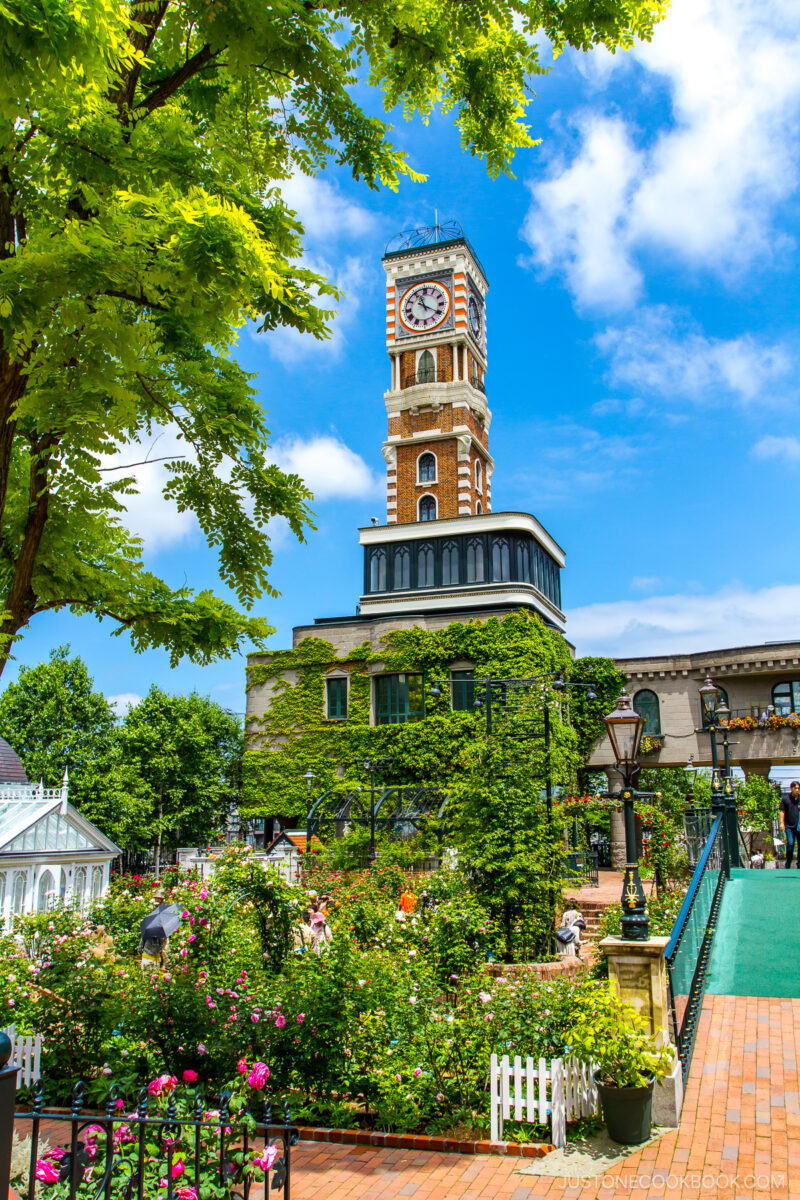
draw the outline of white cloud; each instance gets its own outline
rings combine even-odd
[[[358,498],[379,498],[383,493],[383,480],[373,473],[361,457],[340,440],[331,436],[316,436],[307,440],[297,437],[277,443],[273,449],[273,458],[284,471],[299,475],[319,500]]]
[[[674,0],[650,43],[639,44],[628,54],[591,56],[596,81],[607,82],[615,72],[644,69],[644,85],[665,83],[673,112],[648,145],[631,125],[613,113],[584,115],[575,120],[581,146],[572,161],[554,162],[547,179],[532,184],[533,203],[523,230],[540,268],[562,271],[579,305],[616,308],[634,301],[642,288],[637,253],[655,249],[685,263],[731,276],[758,257],[769,256],[782,248],[769,227],[776,206],[796,190],[798,174],[797,116],[800,109],[800,6],[787,0]]]
[[[631,589],[639,591],[652,591],[660,585],[661,581],[659,577],[643,576],[637,576],[632,579],[631,584]]]
[[[128,709],[136,706],[142,701],[142,696],[136,693],[129,692],[110,696],[107,697],[107,701],[110,706],[118,717],[124,716]]]
[[[780,585],[751,591],[737,584],[708,595],[678,594],[594,604],[569,610],[567,614],[567,636],[576,645],[578,654],[605,654],[618,657],[689,652],[759,644],[768,641],[800,639],[800,585]]]
[[[166,458],[194,457],[193,451],[180,436],[177,426],[172,425],[152,436],[128,443],[112,456],[105,456],[101,461],[105,481],[123,477],[134,477],[138,491],[134,494],[118,497],[127,510],[123,520],[126,528],[144,541],[146,550],[153,553],[196,538],[199,533],[199,527],[194,514],[188,511],[180,512],[174,501],[165,499],[163,489],[170,477],[165,461],[144,461]],[[129,464],[143,464],[128,468]]]
[[[365,257],[349,256],[338,267],[322,258],[310,254],[303,258],[302,266],[317,272],[341,289],[343,296],[339,301],[326,297],[320,298],[320,307],[332,313],[331,336],[323,341],[293,328],[284,326],[263,334],[254,334],[257,340],[263,340],[270,354],[285,366],[292,366],[314,358],[324,363],[340,358],[346,344],[348,332],[357,319],[365,288],[372,292],[375,272],[374,264]]]
[[[703,403],[726,402],[731,396],[743,404],[781,399],[793,369],[793,359],[788,349],[780,344],[764,345],[748,334],[729,340],[708,337],[692,319],[661,305],[642,309],[636,319],[627,325],[609,327],[595,339],[598,348],[610,358],[609,377],[614,386],[624,385],[641,392]]]
[[[773,435],[765,435],[754,445],[753,450],[755,457],[764,460],[775,459],[782,460],[784,464],[794,465],[800,462],[800,439],[792,436],[780,437]]]
[[[376,223],[374,215],[342,194],[337,187],[323,179],[307,176],[297,171],[291,178],[280,183],[279,189],[287,205],[296,212],[302,223],[309,241],[323,241],[327,244],[339,237],[356,238],[372,232]]]

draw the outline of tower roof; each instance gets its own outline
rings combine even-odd
[[[486,280],[486,273],[481,262],[458,221],[449,220],[442,223],[405,230],[391,238],[386,245],[383,261],[412,256],[422,249],[433,245],[440,249],[448,249],[457,245],[464,245],[468,250]]]
[[[6,783],[23,784],[28,783],[26,772],[18,756],[9,743],[0,737],[0,784]]]

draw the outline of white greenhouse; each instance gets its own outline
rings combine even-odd
[[[0,913],[6,926],[13,914],[45,911],[61,900],[78,902],[81,906],[103,895],[107,888],[111,863],[122,851],[69,803],[67,775],[60,788],[46,788],[28,783],[21,763],[9,745],[0,738]]]

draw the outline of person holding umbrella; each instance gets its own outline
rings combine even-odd
[[[142,920],[140,927],[140,939],[139,948],[141,956],[141,971],[149,971],[165,965],[169,936],[179,928],[181,923],[181,910],[177,905],[165,903],[165,893],[160,890],[154,893],[153,899],[158,902],[157,907]]]

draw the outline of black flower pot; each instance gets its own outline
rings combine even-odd
[[[601,1103],[603,1115],[610,1137],[621,1144],[639,1144],[650,1138],[652,1123],[652,1099],[655,1079],[640,1087],[615,1087],[595,1079]]]

